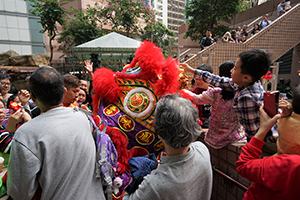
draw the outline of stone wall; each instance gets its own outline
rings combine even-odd
[[[49,60],[49,56],[45,54],[20,55],[19,55],[15,52],[11,50],[0,54],[0,72],[3,73],[8,74],[11,78],[12,87],[13,85],[17,90],[26,89],[27,89],[27,82],[25,81],[26,77],[31,75],[38,67],[45,66],[49,66],[50,64]]]
[[[45,54],[41,54],[23,55],[19,55],[15,52],[11,50],[6,52],[5,52],[2,54],[0,54],[0,66],[33,66],[50,65],[49,56]]]

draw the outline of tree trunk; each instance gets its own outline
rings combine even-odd
[[[52,65],[53,53],[53,49],[52,42],[54,39],[56,35],[56,34],[55,32],[52,36],[52,38],[51,36],[49,41],[50,51],[50,58],[49,60],[50,62],[51,67]]]

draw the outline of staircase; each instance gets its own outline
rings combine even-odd
[[[186,49],[181,53],[180,54],[180,62],[184,62],[184,59],[187,54],[189,56],[189,58],[193,57],[193,56],[198,54],[201,50],[200,46],[199,48],[190,48]]]
[[[199,52],[186,61],[189,65],[195,68],[201,64],[208,64],[212,66],[214,70],[214,73],[218,73],[218,66],[224,62],[230,60],[235,61],[240,53],[244,51],[256,48],[264,49],[268,52],[272,52],[271,58],[272,62],[276,61],[280,57],[300,43],[300,4],[296,4],[291,10],[275,20],[268,26],[250,38],[244,43],[226,43],[218,42]]]

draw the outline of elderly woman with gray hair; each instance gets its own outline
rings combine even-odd
[[[154,124],[157,137],[164,143],[167,154],[167,156],[162,156],[160,164],[157,169],[154,170],[144,178],[138,189],[130,195],[126,193],[123,197],[124,200],[131,199],[137,200],[140,199],[146,200],[161,199],[167,200],[192,199],[210,199],[212,188],[212,171],[209,152],[206,146],[202,143],[198,141],[194,142],[201,133],[200,127],[198,123],[198,116],[197,111],[190,101],[176,95],[167,95],[157,102],[155,113],[155,122]]]

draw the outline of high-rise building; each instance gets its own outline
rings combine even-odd
[[[30,8],[28,3],[23,0],[0,0],[0,54],[9,50],[13,50],[21,55],[26,55],[36,53],[46,53],[45,49],[44,38],[44,34],[38,32],[42,29],[40,24],[36,21],[39,21],[39,18],[35,16],[29,14],[28,11]]]
[[[185,6],[185,0],[169,0],[168,3],[168,28],[176,33],[177,36],[178,32],[178,29],[181,25],[185,23],[185,16],[184,12]]]
[[[162,22],[165,25],[172,31],[174,32],[176,36],[175,38],[177,41],[178,37],[178,29],[181,25],[185,23],[185,16],[184,11],[186,2],[184,1],[186,0],[154,0],[152,4],[157,13],[156,17],[158,21]]]
[[[161,22],[166,26],[168,26],[168,0],[154,0],[153,7],[156,11],[157,13],[156,15],[156,19]]]

